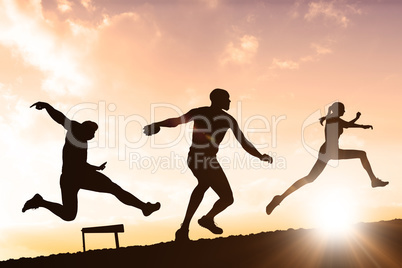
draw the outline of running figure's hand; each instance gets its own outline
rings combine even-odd
[[[103,164],[98,167],[97,166],[97,170],[104,170],[106,166],[106,163],[108,162],[104,162]]]
[[[148,125],[143,128],[143,131],[145,135],[150,136],[155,134],[159,132],[160,131],[160,127],[154,123],[149,125]]]
[[[273,161],[273,158],[270,156],[266,154],[263,154],[260,159],[262,160],[260,161],[266,161],[270,163],[271,165]]]
[[[30,108],[34,107],[39,110],[43,110],[41,109],[45,108],[49,106],[49,104],[45,102],[39,102],[41,101],[37,102],[30,106]]]
[[[373,129],[373,126],[371,125],[363,125],[363,129],[370,129],[368,128]]]

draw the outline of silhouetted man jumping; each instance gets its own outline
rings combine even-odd
[[[27,210],[42,207],[46,208],[65,221],[70,221],[74,220],[77,214],[78,204],[77,195],[79,190],[82,189],[112,194],[118,198],[122,203],[141,209],[144,216],[148,216],[160,208],[160,203],[144,203],[137,198],[114,183],[106,176],[98,171],[105,168],[106,162],[99,166],[93,166],[87,162],[87,155],[88,141],[93,138],[98,127],[96,123],[91,121],[87,121],[80,123],[70,120],[61,112],[53,108],[50,104],[43,102],[38,102],[30,106],[40,110],[45,109],[52,119],[64,127],[67,131],[65,142],[63,149],[63,162],[62,173],[60,179],[60,184],[62,196],[62,204],[55,203],[44,200],[38,193],[31,199],[26,202],[22,210],[23,213]]]
[[[160,131],[160,127],[175,127],[180,124],[194,121],[192,140],[192,144],[188,156],[188,165],[191,170],[198,181],[198,183],[191,196],[185,217],[181,227],[176,233],[176,241],[189,241],[188,235],[190,222],[195,212],[199,206],[207,189],[210,187],[216,192],[219,198],[208,213],[197,221],[200,225],[215,234],[219,234],[224,233],[222,229],[215,225],[214,221],[214,217],[233,203],[233,194],[228,181],[217,159],[216,155],[227,130],[231,129],[237,139],[245,150],[252,155],[264,161],[272,162],[272,158],[266,154],[262,154],[246,139],[237,122],[234,118],[223,110],[229,110],[230,102],[228,91],[221,89],[214,89],[210,94],[211,106],[196,108],[177,118],[172,118],[159,122],[144,127],[144,134],[149,135],[155,134]]]

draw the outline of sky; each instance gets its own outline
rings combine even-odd
[[[227,236],[297,228],[314,228],[341,218],[348,223],[380,221],[402,217],[400,152],[402,79],[402,37],[399,33],[402,26],[402,2],[389,0],[273,1],[175,0],[171,1],[39,0],[0,0],[0,168],[2,172],[0,188],[0,260],[82,251],[81,231],[83,227],[124,223],[125,231],[120,237],[120,246],[147,245],[172,240],[183,219],[190,195],[197,182],[186,166],[192,123],[165,130],[150,138],[142,134],[142,127],[152,122],[178,116],[193,108],[210,105],[209,94],[213,88],[224,88],[230,93],[231,105],[229,112],[238,122],[247,137],[260,151],[274,156],[274,164],[268,165],[246,154],[229,130],[217,155],[232,187],[235,203],[214,219]],[[80,190],[77,219],[66,223],[43,208],[21,212],[24,203],[37,192],[50,201],[61,202],[59,179],[62,165],[61,154],[66,131],[45,113],[28,107],[37,101],[46,101],[72,119],[78,121],[93,120],[99,124],[99,130],[89,145],[88,162],[97,166],[107,161],[104,173],[120,186],[146,202],[161,202],[161,210],[146,218],[140,210],[126,206],[110,195]],[[317,151],[324,140],[324,129],[317,121],[334,101],[342,101],[346,106],[345,120],[352,120],[359,111],[362,115],[357,123],[373,125],[373,130],[346,129],[340,140],[340,147],[365,150],[376,176],[391,183],[387,187],[372,189],[369,178],[359,160],[332,161],[317,180],[291,195],[268,217],[264,209],[275,195],[280,194],[298,179],[308,174],[316,160]],[[189,230],[191,240],[216,237],[195,222],[208,211],[217,198],[215,192],[208,190]],[[87,236],[87,249],[114,247],[113,235],[99,234]]]

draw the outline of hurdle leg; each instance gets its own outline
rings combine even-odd
[[[85,252],[86,251],[85,244],[85,234],[86,233],[82,232],[83,246],[83,251]]]
[[[119,248],[119,246],[118,233],[116,232],[114,233],[115,235],[116,248]]]

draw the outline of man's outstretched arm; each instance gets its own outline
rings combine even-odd
[[[273,161],[272,157],[266,154],[261,154],[254,146],[250,141],[248,141],[244,134],[239,127],[237,123],[238,122],[234,122],[232,126],[232,130],[236,138],[245,150],[245,151],[254,156],[258,158],[262,161],[266,161],[270,163],[274,162]]]
[[[71,122],[70,121],[64,114],[59,111],[55,109],[49,104],[45,102],[37,102],[32,105],[29,107],[34,107],[39,110],[45,109],[53,120],[58,123],[64,127],[66,127],[67,124]]]
[[[189,122],[193,116],[193,110],[190,110],[190,111],[183,115],[179,117],[174,118],[170,118],[162,121],[153,123],[144,127],[143,129],[145,134],[148,136],[158,133],[160,131],[160,127],[175,127],[181,124]]]

